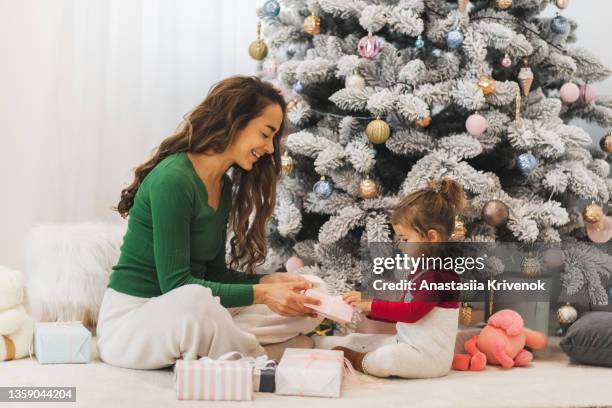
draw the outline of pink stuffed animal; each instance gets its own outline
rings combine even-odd
[[[455,354],[451,368],[463,371],[467,370],[478,371],[483,370],[486,364],[500,365],[505,368],[510,368],[516,366],[524,366],[530,363],[533,358],[532,353],[524,349],[525,345],[533,349],[543,349],[547,343],[547,338],[544,334],[524,328],[522,317],[515,311],[507,309],[495,313],[489,318],[488,323],[482,330],[479,335],[473,337],[465,342],[464,347],[468,354]]]

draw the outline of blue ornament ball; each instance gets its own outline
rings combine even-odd
[[[448,31],[446,38],[447,46],[452,49],[456,49],[462,46],[464,40],[464,36],[462,32],[458,30],[454,30],[449,32]]]
[[[560,15],[558,15],[551,20],[550,24],[550,28],[552,32],[556,34],[565,35],[569,33],[570,29],[570,25],[568,20],[564,17]]]
[[[612,285],[611,285],[606,288],[606,292],[608,297],[608,303],[611,304],[612,304]]]
[[[269,0],[264,4],[263,8],[263,12],[265,16],[270,17],[275,17],[279,15],[280,10],[280,6],[277,0]]]
[[[324,178],[315,183],[313,190],[316,195],[321,199],[328,199],[332,194],[334,189],[333,182]]]
[[[298,81],[293,85],[293,89],[296,93],[300,94],[303,93],[304,89],[304,85],[302,83]]]
[[[438,48],[434,48],[432,51],[432,55],[437,58],[438,58],[442,55],[442,51]]]
[[[532,154],[528,153],[523,153],[518,157],[517,162],[517,166],[524,175],[530,175],[537,168],[538,164],[538,160]]]
[[[417,40],[415,42],[415,47],[418,49],[423,49],[425,45],[425,41],[423,40],[422,36],[418,36]]]

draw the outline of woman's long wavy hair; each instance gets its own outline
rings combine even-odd
[[[220,81],[212,86],[206,98],[194,110],[187,114],[175,134],[163,140],[150,159],[136,168],[134,182],[121,192],[121,198],[116,209],[125,219],[133,205],[136,193],[142,182],[158,163],[170,155],[178,152],[203,153],[221,153],[229,146],[239,132],[244,129],[251,120],[261,115],[264,109],[271,104],[279,104],[283,113],[283,121],[273,140],[274,153],[260,158],[249,172],[236,165],[232,167],[233,200],[229,223],[234,235],[230,240],[231,248],[231,258],[230,267],[243,270],[248,273],[254,273],[254,268],[265,260],[266,250],[265,226],[272,214],[275,206],[277,181],[281,174],[280,141],[286,131],[286,102],[278,90],[271,85],[254,76],[233,76]],[[251,214],[255,215],[252,222],[249,221]]]

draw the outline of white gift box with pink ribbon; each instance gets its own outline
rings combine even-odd
[[[351,322],[354,310],[351,306],[344,302],[341,296],[333,296],[312,289],[308,289],[303,292],[307,296],[316,298],[321,301],[321,305],[306,304],[304,305],[316,311],[321,315],[329,319],[339,322],[346,323]]]
[[[274,366],[274,361],[268,359],[265,355],[257,357],[245,357],[241,352],[229,352],[214,359],[205,356],[198,360],[177,360],[174,369],[175,384],[178,400],[185,400],[234,401],[253,400],[254,378],[259,376],[261,370],[269,369]]]
[[[90,349],[91,333],[84,327],[80,321],[72,321],[68,322],[40,322],[35,324],[34,337],[34,350],[37,360],[42,364],[65,363],[88,363],[90,360]]]
[[[343,351],[315,349],[299,349],[289,348],[286,349],[276,370],[276,393],[282,395],[333,397],[340,397],[344,368],[344,356]]]

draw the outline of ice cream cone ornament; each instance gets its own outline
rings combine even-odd
[[[524,60],[524,65],[521,69],[518,76],[519,84],[522,90],[523,96],[528,96],[530,92],[534,79],[534,75],[532,69],[528,64],[528,60],[525,56]]]

